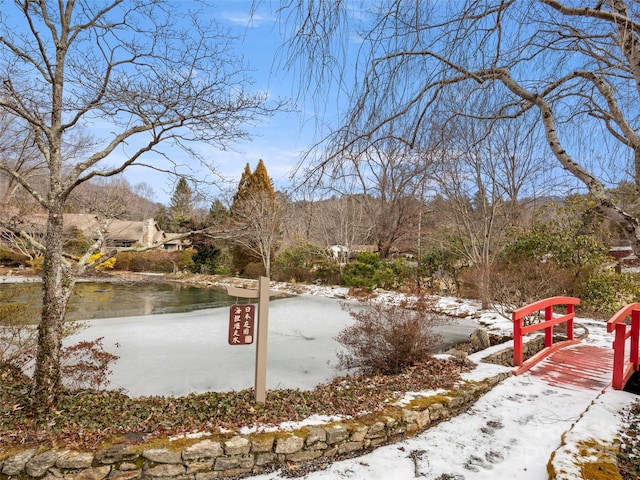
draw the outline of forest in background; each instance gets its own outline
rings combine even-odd
[[[291,193],[275,192],[264,162],[260,160],[253,171],[248,163],[234,193],[209,202],[183,177],[177,182],[168,206],[151,201],[153,190],[147,185],[132,186],[124,180],[85,184],[73,195],[66,213],[88,213],[121,220],[144,220],[152,217],[165,233],[200,232],[190,236],[181,251],[171,252],[160,249],[118,253],[114,261],[97,267],[120,270],[229,275],[254,278],[265,274],[279,281],[346,285],[366,292],[377,288],[454,295],[481,299],[485,305],[499,308],[503,313],[546,296],[573,295],[581,297],[585,309],[608,316],[627,303],[640,300],[640,288],[636,275],[608,254],[611,248],[625,244],[618,227],[600,215],[589,195],[549,196],[516,200],[482,196],[480,189],[472,195],[446,195],[446,191],[435,191],[421,198],[384,183],[366,192],[325,195],[320,189],[305,197],[300,190]],[[5,245],[1,260],[7,266],[39,266],[37,251],[26,257]],[[80,255],[91,245],[90,239],[78,239],[78,232],[67,232],[67,250]],[[624,184],[613,192],[621,203],[632,203]],[[27,198],[18,200],[24,216],[29,211]],[[31,212],[39,210],[33,202]]]

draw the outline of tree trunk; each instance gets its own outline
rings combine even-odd
[[[62,327],[68,301],[73,289],[74,281],[63,261],[63,221],[62,208],[50,210],[48,218],[42,276],[42,296],[43,304],[41,318],[38,328],[38,345],[33,383],[32,401],[34,408],[52,406],[56,401],[62,386],[60,366],[60,356],[62,348]]]
[[[484,310],[489,309],[491,305],[490,284],[491,278],[490,266],[486,263],[483,263],[478,266],[479,279],[478,283],[479,287],[479,294],[481,302],[481,308]]]

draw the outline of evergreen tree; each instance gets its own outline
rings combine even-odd
[[[171,225],[171,230],[175,232],[185,231],[185,227],[193,219],[193,202],[194,194],[192,189],[185,178],[181,177],[176,186],[170,201],[169,214]]]
[[[275,191],[271,180],[268,175],[267,170],[262,159],[260,159],[256,168],[249,179],[248,190],[255,192],[264,192],[271,201],[275,201]]]
[[[207,220],[210,225],[214,225],[219,226],[225,225],[228,221],[229,217],[229,211],[220,199],[216,199],[212,204],[210,208],[207,216]]]
[[[243,196],[245,196],[250,187],[250,181],[253,174],[252,173],[249,163],[247,163],[241,176],[238,186],[237,190],[233,197],[233,203],[231,209],[233,213],[234,206],[237,206],[242,200]]]

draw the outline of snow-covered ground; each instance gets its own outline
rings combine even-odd
[[[535,367],[531,373],[510,377],[482,397],[467,411],[412,438],[379,448],[364,456],[332,463],[327,469],[307,474],[302,478],[314,480],[357,479],[378,480],[404,480],[416,478],[431,480],[476,480],[495,479],[546,480],[550,478],[547,468],[549,461],[553,466],[558,480],[582,479],[577,462],[588,460],[579,445],[582,441],[591,444],[595,453],[612,444],[621,426],[623,410],[638,398],[632,394],[608,389],[604,391],[584,389],[579,387],[550,385],[541,377],[534,375]],[[588,338],[583,342],[593,345],[610,347],[612,338],[606,331],[602,322],[580,319],[590,332]],[[507,368],[481,363],[480,358],[490,353],[486,351],[469,357],[479,366],[464,377],[470,380],[481,380]],[[484,312],[479,319],[491,329],[502,331],[509,323],[492,313]],[[256,477],[255,480],[272,480],[290,477],[277,472]],[[472,304],[459,304],[459,308],[470,308]]]

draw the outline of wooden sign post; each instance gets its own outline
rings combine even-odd
[[[264,403],[266,399],[266,378],[267,356],[268,328],[268,320],[269,298],[270,294],[269,287],[270,281],[268,277],[260,277],[259,281],[258,290],[246,289],[233,286],[227,286],[227,292],[229,296],[243,298],[258,298],[258,315],[256,341],[255,385],[255,399],[256,403]]]

